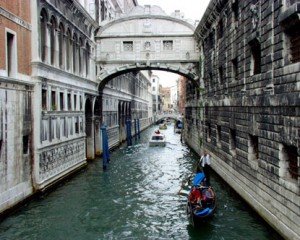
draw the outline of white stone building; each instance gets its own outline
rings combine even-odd
[[[34,96],[34,122],[36,126],[34,130],[34,183],[36,189],[43,189],[62,177],[86,164],[86,158],[92,156],[91,152],[86,154],[86,145],[92,137],[90,133],[93,126],[92,117],[94,99],[98,94],[95,79],[95,56],[94,32],[98,25],[78,2],[65,0],[59,1],[42,1],[34,0],[32,4],[32,43],[38,46],[32,49],[32,79],[35,83]]]
[[[152,92],[153,106],[153,110],[154,114],[158,114],[160,110],[159,99],[159,77],[156,75],[152,75],[151,78]]]

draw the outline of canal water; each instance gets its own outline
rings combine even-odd
[[[101,159],[89,164],[87,168],[68,181],[62,184],[53,191],[32,201],[0,223],[0,240],[20,240],[24,239],[33,240],[125,240],[139,240],[172,239],[180,240],[195,239],[252,239],[262,240],[267,239],[281,239],[279,235],[263,221],[216,175],[212,173],[211,182],[216,191],[218,202],[217,210],[213,218],[201,228],[195,229],[190,225],[186,216],[186,205],[185,186],[186,180],[194,170],[198,157],[180,142],[180,135],[174,133],[171,126],[165,131],[168,143],[166,147],[148,147],[148,141],[151,134],[157,127],[152,127],[143,132],[140,140],[134,141],[134,146],[130,147],[123,146],[111,153],[111,161],[107,171],[103,172]]]

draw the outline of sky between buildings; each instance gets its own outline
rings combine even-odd
[[[210,1],[211,0],[138,0],[138,4],[143,6],[144,5],[155,5],[159,6],[165,11],[167,15],[171,15],[175,10],[180,10],[180,12],[184,13],[184,19],[200,20],[204,13]],[[170,87],[176,85],[176,80],[178,79],[179,75],[172,73],[164,71],[154,71],[153,70],[154,74],[158,75],[160,79],[160,83],[165,87]]]

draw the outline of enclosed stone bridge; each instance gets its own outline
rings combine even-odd
[[[190,23],[182,19],[179,15],[173,17],[166,15],[164,11],[158,6],[137,6],[130,14],[108,22],[101,27],[96,35],[97,51],[96,55],[97,69],[97,77],[99,81],[99,89],[102,89],[108,81],[117,76],[131,71],[144,70],[150,69],[155,70],[162,70],[180,74],[192,80],[198,85],[198,64],[200,54],[194,36],[195,27]]]
[[[164,119],[171,119],[178,120],[182,120],[182,118],[183,118],[181,114],[177,113],[161,113],[163,114],[159,114],[155,115],[155,120],[156,122],[161,120]]]

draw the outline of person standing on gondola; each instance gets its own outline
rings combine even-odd
[[[210,172],[211,158],[209,154],[208,155],[207,151],[204,151],[204,153],[201,157],[199,163],[199,164],[202,168],[205,176],[206,178],[206,182],[207,186],[210,186]]]

